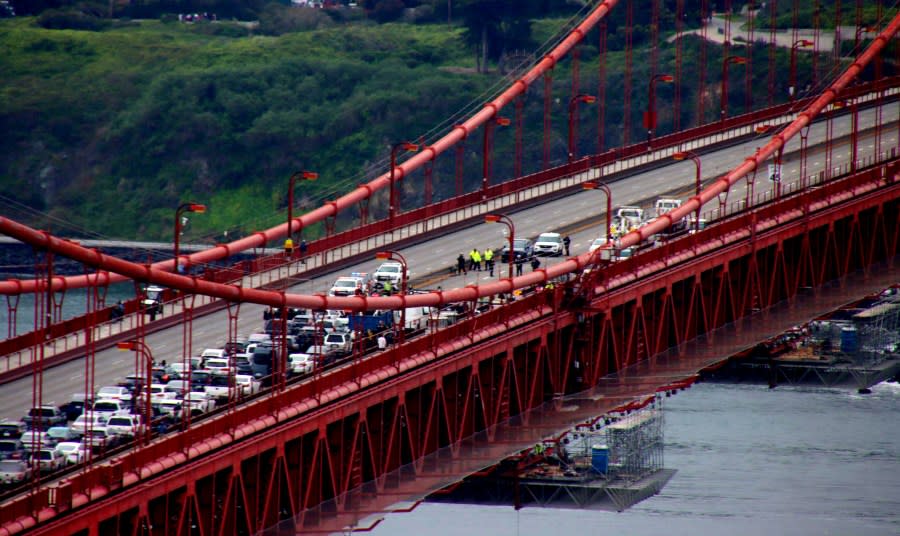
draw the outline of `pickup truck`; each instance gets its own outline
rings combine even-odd
[[[22,420],[29,429],[36,427],[39,422],[41,430],[46,430],[51,427],[56,426],[63,426],[67,424],[68,420],[65,414],[56,407],[49,405],[45,405],[30,409],[28,414]]]
[[[182,402],[190,408],[191,414],[193,416],[201,415],[213,411],[216,407],[216,402],[205,393],[193,391],[184,396]]]
[[[236,385],[234,376],[227,373],[216,373],[211,376],[211,384],[204,386],[204,391],[207,396],[215,400],[218,404],[222,404],[226,402],[237,394]]]

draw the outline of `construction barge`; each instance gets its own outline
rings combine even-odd
[[[900,288],[892,287],[875,296],[870,296],[797,327],[731,357],[725,365],[704,373],[703,378],[733,381],[766,381],[771,388],[781,384],[816,384],[831,387],[852,387],[865,394],[872,385],[885,381],[900,381]]]
[[[437,492],[428,497],[428,501],[479,504],[511,505],[518,509],[525,507],[550,507],[622,511],[643,500],[659,493],[677,471],[663,468],[663,433],[664,423],[661,394],[647,399],[645,407],[614,412],[577,426],[555,438],[544,440],[533,447]]]

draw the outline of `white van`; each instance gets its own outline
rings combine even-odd
[[[432,307],[412,307],[405,310],[405,324],[404,328],[408,331],[427,329]],[[394,322],[398,325],[401,321],[401,315],[400,311],[394,311]]]

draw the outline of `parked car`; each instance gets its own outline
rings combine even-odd
[[[289,361],[288,366],[291,374],[297,376],[309,374],[313,372],[315,367],[315,357],[313,354],[303,353],[295,353],[289,355]]]
[[[234,372],[234,367],[230,365],[229,357],[223,358],[207,358],[205,364],[205,369],[217,373],[228,373],[229,371]]]
[[[99,389],[95,397],[97,400],[102,399],[114,399],[130,401],[132,397],[131,391],[127,388],[123,386],[115,385],[117,386],[104,386]]]
[[[237,394],[235,376],[226,372],[223,374],[214,374],[210,384],[203,387],[206,394],[220,404],[227,402],[229,398]]]
[[[54,448],[43,448],[33,453],[32,460],[32,466],[37,466],[39,471],[43,473],[47,473],[59,470],[66,464],[65,458]]]
[[[533,248],[535,255],[542,255],[559,256],[564,253],[564,245],[560,233],[550,232],[540,234],[534,242]]]
[[[108,419],[115,415],[128,415],[131,411],[130,403],[127,403],[119,399],[100,399],[93,403],[92,410],[95,415],[102,415]]]
[[[32,477],[33,472],[30,466],[24,460],[13,460],[9,459],[0,461],[0,484],[7,485],[17,485],[28,480]]]
[[[85,446],[92,449],[98,449],[101,451],[114,447],[119,444],[119,439],[108,431],[106,427],[99,427],[88,431],[83,437],[82,441]]]
[[[201,357],[206,358],[227,358],[228,355],[225,349],[206,348],[201,354]]]
[[[245,374],[239,374],[235,376],[235,381],[237,386],[240,390],[241,396],[247,396],[255,394],[259,392],[262,384],[251,375]]]
[[[73,465],[83,462],[87,457],[87,450],[85,445],[79,441],[65,441],[57,444],[55,448],[62,455],[65,460],[67,465]]]
[[[351,296],[357,294],[367,294],[370,290],[373,282],[369,273],[359,272],[355,272],[348,276],[342,276],[337,278],[328,292],[329,296]]]
[[[64,425],[67,421],[66,415],[60,411],[58,407],[51,405],[42,405],[41,407],[31,408],[26,416],[22,420],[28,428],[33,428],[40,424],[40,429],[45,430],[53,426]]]
[[[46,430],[47,433],[56,443],[68,441],[75,439],[75,436],[66,424],[65,426],[55,426],[50,428]]]
[[[5,459],[21,459],[24,455],[26,451],[24,446],[18,438],[13,438],[9,439],[4,439],[0,440],[0,460]]]
[[[107,420],[106,416],[99,414],[93,414],[92,412],[88,412],[82,414],[69,424],[70,431],[77,437],[83,436],[89,429],[101,427],[105,426]]]
[[[513,241],[513,248],[515,256],[513,260],[520,259],[526,260],[531,258],[534,253],[533,243],[530,239],[520,238]],[[509,262],[509,245],[508,243],[503,246],[500,252],[499,258],[504,262]]]
[[[12,421],[5,419],[0,422],[0,439],[18,439],[28,429],[25,423],[21,421]]]
[[[140,416],[136,415],[127,415],[125,416],[113,416],[107,421],[106,430],[107,434],[127,437],[132,438],[143,431],[143,427]]]
[[[55,446],[56,442],[44,431],[31,430],[24,432],[20,439],[20,440],[26,451],[33,450],[36,448],[51,447]]]
[[[391,282],[395,289],[398,289],[402,281],[403,265],[399,262],[389,261],[381,264],[372,275],[376,283],[382,284],[387,281]],[[410,277],[408,273],[406,277]]]
[[[211,412],[215,409],[216,405],[215,400],[211,398],[204,392],[199,392],[193,391],[184,396],[182,401],[186,406],[190,407],[191,415],[195,416]]]
[[[324,343],[324,347],[341,352],[349,353],[352,349],[352,343],[351,334],[347,332],[340,333],[336,332],[325,334]]]
[[[67,421],[72,421],[82,414],[86,405],[89,406],[93,403],[93,397],[85,393],[73,393],[71,397],[70,401],[60,406],[60,411],[66,415]]]

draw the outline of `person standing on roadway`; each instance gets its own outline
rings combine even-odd
[[[470,254],[471,262],[471,269],[477,271],[481,271],[481,253],[476,249],[474,247]]]
[[[563,240],[563,242],[565,250],[565,254],[566,256],[570,256],[570,245],[571,241],[570,236],[566,235]]]
[[[457,264],[456,275],[467,274],[465,258],[463,254],[464,253],[460,253],[456,260]]]
[[[493,250],[490,248],[486,248],[484,252],[485,269],[490,271],[490,277],[494,277],[494,271]]]

